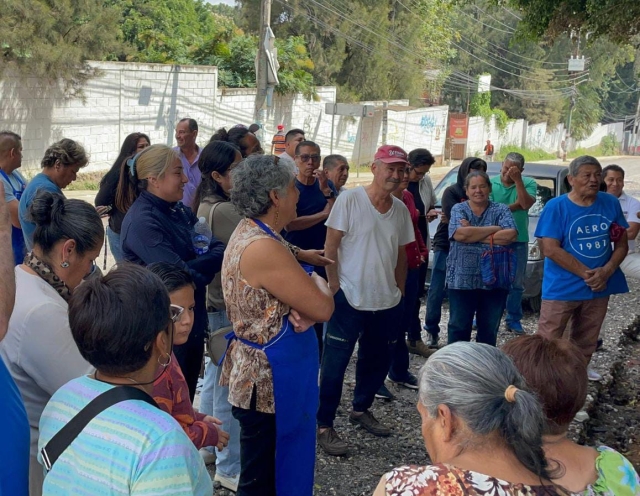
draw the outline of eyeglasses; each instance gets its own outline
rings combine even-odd
[[[179,305],[171,304],[170,307],[170,314],[171,320],[174,324],[180,321],[185,309]]]
[[[301,155],[297,155],[303,163],[307,162],[311,159],[314,162],[319,162],[321,157],[321,156],[317,154],[311,155],[307,154],[303,154]]]
[[[428,175],[429,171],[420,171],[416,168],[414,167],[410,167],[412,168],[407,168],[407,172],[409,172],[409,170],[413,171],[415,175],[419,177],[424,177],[427,173]]]

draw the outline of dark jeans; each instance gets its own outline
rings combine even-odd
[[[415,299],[415,303],[413,307],[413,313],[411,314],[407,329],[407,333],[409,341],[418,341],[422,339],[421,334],[422,328],[419,314],[421,305],[420,298],[425,295],[425,286],[428,264],[428,260],[420,266],[419,269],[414,269],[418,272],[416,281],[417,289],[417,296]],[[409,291],[405,290],[405,294]]]
[[[448,255],[448,251],[435,251],[428,294],[426,307],[425,330],[437,340],[440,332],[441,310],[445,294],[446,268],[446,260]]]
[[[420,276],[419,269],[408,269],[407,279],[405,287],[405,295],[403,299],[403,311],[401,319],[401,325],[397,328],[398,332],[396,345],[395,346],[389,373],[390,378],[394,380],[402,380],[406,378],[409,368],[409,355],[407,345],[405,338],[405,332],[409,333],[409,340],[413,341],[417,339],[411,337],[410,332],[412,327],[414,316],[412,311],[415,307],[416,301],[419,306],[419,280]]]
[[[318,427],[333,427],[333,422],[340,402],[345,372],[356,343],[359,343],[358,357],[356,367],[356,382],[353,401],[353,411],[364,412],[373,404],[375,394],[383,383],[389,369],[393,350],[398,334],[397,328],[400,324],[402,303],[390,309],[375,311],[363,311],[352,308],[341,289],[334,296],[335,306],[334,312],[328,323],[321,365],[320,388],[320,403],[317,417]]]
[[[320,364],[321,362],[323,350],[323,341],[324,327],[324,323],[320,322],[322,323],[317,323],[313,325],[314,329],[318,342],[319,360]]]
[[[474,313],[476,317],[477,332],[476,342],[495,346],[501,318],[505,308],[508,290],[499,289],[487,290],[480,289],[466,290],[448,289],[450,309],[450,316],[448,328],[448,344],[460,341],[470,341],[471,337]]]
[[[232,415],[240,423],[240,462],[241,466],[237,496],[276,496],[276,474],[275,463],[276,441],[276,422],[275,415],[261,412],[255,410],[255,388],[249,410],[232,406]]]

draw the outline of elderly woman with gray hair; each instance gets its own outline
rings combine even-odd
[[[326,281],[313,272],[306,272],[286,247],[278,232],[295,218],[298,196],[293,165],[276,157],[255,155],[248,157],[232,170],[231,202],[243,217],[228,242],[222,269],[223,290],[225,306],[235,334],[231,340],[223,364],[221,385],[229,387],[229,402],[233,405],[232,414],[240,423],[241,470],[237,494],[241,496],[252,495],[287,495],[304,496],[312,494],[315,456],[315,416],[318,405],[318,344],[314,332],[309,330],[314,323],[328,320],[333,311],[333,298]]]
[[[459,342],[437,351],[421,369],[418,410],[422,418],[422,433],[432,464],[424,467],[408,466],[395,469],[384,475],[373,496],[398,496],[402,495],[423,496],[435,494],[470,495],[498,494],[523,496],[562,495],[569,493],[550,482],[555,472],[549,468],[542,446],[544,415],[541,407],[535,396],[525,390],[525,382],[510,359],[501,351],[487,344]]]

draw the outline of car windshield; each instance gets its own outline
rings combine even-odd
[[[551,198],[555,197],[556,185],[556,180],[549,178],[540,178],[534,177],[537,184],[535,202],[530,209],[528,213],[530,217],[534,216],[539,217],[545,205]]]
[[[529,216],[540,216],[543,208],[550,199],[555,197],[556,185],[555,179],[546,177],[533,177],[537,183],[536,194],[536,201],[529,211]],[[441,207],[442,196],[446,188],[456,183],[457,175],[457,170],[446,175],[439,183],[434,190],[435,196],[435,203],[436,207]],[[488,173],[492,177],[497,174],[492,173]]]

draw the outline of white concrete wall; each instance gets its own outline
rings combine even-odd
[[[576,148],[588,148],[598,146],[603,138],[611,134],[615,135],[616,139],[619,143],[622,143],[624,135],[624,123],[620,122],[616,123],[612,123],[603,125],[599,124],[597,125],[590,136],[584,140],[576,142]]]
[[[285,129],[300,128],[304,130],[307,138],[318,143],[324,156],[332,152],[345,155],[353,164],[365,164],[371,162],[378,147],[382,145],[382,102],[360,102],[377,106],[373,117],[364,118],[345,116],[333,116],[325,114],[325,103],[335,103],[336,87],[316,87],[317,99],[309,101],[300,95],[274,96],[272,105],[265,114],[263,138],[263,146],[266,151],[270,151],[270,142],[278,124],[284,124]],[[397,111],[388,110],[388,127],[387,144],[394,144],[410,150],[417,147],[427,147],[435,156],[443,154],[448,107],[434,107],[402,111],[397,108],[409,105],[407,99],[389,102]],[[240,123],[247,125],[252,122],[256,89],[219,88],[214,113],[215,127],[231,127]],[[331,129],[333,124],[333,143]]]
[[[387,142],[401,147],[408,151],[417,148],[427,148],[435,156],[443,155],[445,143],[448,112],[448,106],[438,106],[405,111],[388,111],[388,129]]]
[[[496,152],[502,147],[511,145],[521,147],[524,135],[526,124],[523,119],[509,121],[505,130],[502,132],[498,129],[493,115],[487,123],[482,117],[471,117],[469,120],[469,129],[467,145],[467,156],[475,155],[479,156],[483,155],[483,151],[487,140],[491,141]]]
[[[174,125],[180,118],[189,117],[198,120],[201,136],[209,137],[213,130],[213,106],[217,83],[217,68],[204,66],[174,66],[158,64],[143,64],[108,62],[91,63],[102,71],[102,75],[88,82],[84,90],[85,101],[64,99],[59,89],[45,82],[30,78],[25,82],[16,77],[7,77],[0,81],[0,129],[8,129],[20,134],[23,139],[24,157],[23,168],[37,170],[45,150],[51,143],[64,137],[76,140],[83,144],[90,155],[90,164],[86,171],[109,168],[116,158],[123,140],[131,132],[144,132],[150,136],[152,143],[174,144]]]

